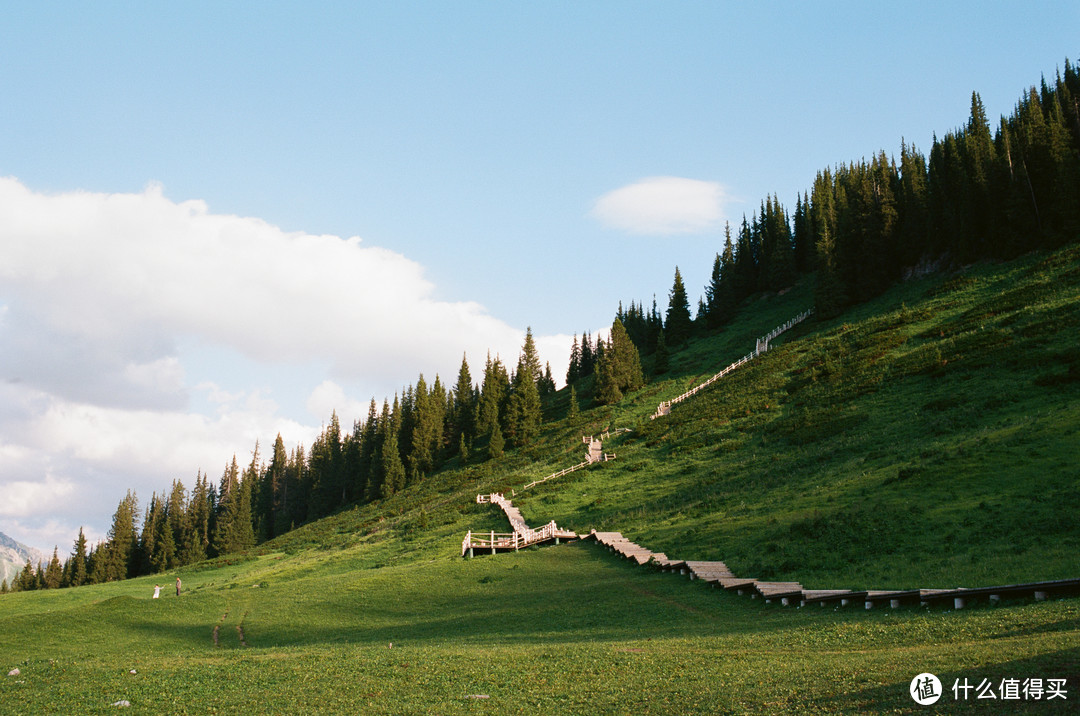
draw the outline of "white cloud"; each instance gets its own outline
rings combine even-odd
[[[4,499],[0,506],[0,517],[24,517],[40,510],[41,505],[57,504],[64,501],[75,492],[76,485],[69,480],[59,479],[51,475],[46,475],[44,480],[33,481],[17,480],[3,482]]]
[[[258,362],[328,362],[334,376],[398,381],[421,372],[455,368],[463,349],[478,357],[488,349],[509,351],[520,342],[522,332],[493,317],[478,303],[437,301],[420,265],[393,251],[363,245],[360,239],[285,232],[258,219],[214,214],[201,201],[171,202],[153,185],[141,194],[66,193],[52,196],[34,193],[13,178],[0,179],[0,273],[10,314],[23,313],[20,321],[6,321],[25,353],[46,354],[41,338],[48,335],[50,343],[78,347],[63,362],[87,361],[102,369],[82,377],[92,382],[124,370],[129,363],[149,365],[175,354],[177,338],[188,337],[231,348]],[[162,390],[176,390],[176,382],[158,374],[155,385]],[[41,365],[31,360],[20,367],[29,374]]]
[[[341,386],[330,380],[325,380],[312,391],[307,400],[306,407],[310,414],[321,419],[327,419],[336,411],[343,432],[349,432],[354,421],[367,419],[369,403],[348,397]]]
[[[594,204],[591,215],[606,226],[636,234],[653,235],[692,234],[715,230],[723,220],[722,205],[725,197],[723,188],[719,183],[676,177],[662,176],[647,178],[604,194]]]
[[[13,536],[42,547],[73,542],[80,524],[91,534],[104,535],[115,507],[129,488],[144,502],[178,478],[190,489],[198,469],[216,479],[234,452],[245,463],[257,439],[265,452],[278,432],[289,446],[309,444],[319,428],[302,409],[323,421],[336,409],[344,427],[366,414],[370,397],[381,398],[424,374],[430,383],[438,372],[447,388],[454,384],[463,351],[478,382],[487,350],[514,365],[525,333],[491,316],[478,302],[437,300],[421,265],[395,252],[365,245],[358,239],[285,232],[258,219],[212,214],[202,201],[172,202],[155,185],[138,194],[35,193],[13,178],[0,178],[0,491],[2,526]],[[537,336],[542,359],[551,361],[557,381],[564,373],[571,340],[565,336]],[[277,402],[302,395],[290,414]]]
[[[0,448],[0,512],[4,526],[0,529],[25,542],[41,547],[73,540],[80,525],[86,526],[88,535],[106,533],[113,510],[128,489],[134,490],[144,506],[152,494],[165,492],[172,480],[180,480],[190,490],[199,469],[216,481],[233,453],[245,464],[258,439],[264,449],[279,431],[288,445],[310,444],[318,429],[281,416],[275,403],[256,391],[246,394],[230,394],[214,416],[201,415],[194,412],[132,409],[72,402],[44,395],[19,396],[32,391],[28,387],[6,385],[0,395],[23,409],[9,411],[0,422],[0,434],[6,437]],[[57,525],[69,525],[67,536],[52,530]],[[52,535],[47,542],[34,535]],[[19,527],[6,526],[15,519]]]

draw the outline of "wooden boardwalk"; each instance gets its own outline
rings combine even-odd
[[[722,378],[763,353],[769,350],[771,340],[807,319],[812,313],[812,308],[804,312],[775,329],[765,336],[757,339],[755,350],[736,361],[697,386],[669,401],[662,401],[650,419],[654,419],[669,415],[673,406],[695,395],[716,381]]]
[[[663,571],[679,573],[753,599],[761,599],[767,604],[779,604],[784,606],[831,605],[836,606],[861,605],[866,609],[882,606],[896,609],[906,605],[950,605],[956,610],[980,601],[994,605],[1004,599],[1032,599],[1039,601],[1059,596],[1080,596],[1080,579],[1060,580],[976,588],[888,590],[807,589],[798,582],[781,582],[736,577],[721,561],[686,561],[673,559],[630,541],[619,532],[598,532],[594,530],[582,539],[591,539],[639,565],[650,565]]]
[[[593,436],[583,436],[582,440],[588,446],[585,461],[551,474],[527,484],[520,488],[523,491],[548,481],[587,467],[593,464],[616,459],[616,453],[603,453],[602,440],[610,436],[612,432],[604,432],[598,439]],[[629,432],[629,429],[623,428],[614,432]]]
[[[1032,599],[1039,601],[1055,597],[1080,595],[1080,579],[1058,580],[975,588],[885,590],[809,589],[794,581],[772,581],[738,577],[721,561],[690,561],[673,559],[631,541],[618,532],[599,532],[593,529],[584,539],[591,539],[638,565],[649,565],[667,572],[676,572],[738,594],[785,606],[831,605],[838,607],[861,604],[867,610],[881,605],[893,609],[908,605],[929,606],[943,604],[962,609],[975,602],[998,603],[1004,599]],[[514,531],[509,533],[469,532],[462,544],[462,555],[472,557],[476,551],[495,553],[519,549],[539,543],[575,539],[580,536],[571,531],[558,528],[554,521],[539,529],[529,528],[517,508],[501,494],[477,495],[477,502],[496,504],[502,508]],[[703,383],[672,400],[661,403],[652,419],[668,414],[672,406],[694,395],[709,385],[767,350],[772,339],[806,319],[812,312],[808,310],[759,339],[754,352],[732,364]],[[606,431],[599,438],[584,435],[582,439],[587,446],[586,461],[525,485],[523,490],[602,461],[614,459],[616,455],[603,452],[602,441],[612,434]]]

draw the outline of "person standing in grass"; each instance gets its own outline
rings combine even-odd
[[[178,576],[176,579],[176,595],[180,597],[181,591],[181,580]]]
[[[160,596],[160,592],[162,588],[161,585],[155,585],[154,590],[153,599],[158,599]]]

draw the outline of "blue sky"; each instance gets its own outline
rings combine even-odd
[[[720,245],[724,219],[737,222],[772,192],[790,209],[819,169],[884,151],[897,154],[902,137],[927,153],[931,140],[966,121],[972,91],[979,91],[991,119],[1010,111],[1024,89],[1078,56],[1080,8],[1075,2],[959,3],[298,3],[124,3],[7,6],[0,27],[0,273],[0,491],[0,530],[34,546],[68,549],[81,523],[98,538],[127,486],[143,499],[202,468],[216,478],[232,453],[247,459],[255,438],[307,442],[335,407],[348,421],[423,373],[452,382],[464,351],[477,376],[488,347],[512,363],[527,325],[558,376],[564,371],[570,335],[607,326],[619,301],[665,299],[677,264],[696,300]]]

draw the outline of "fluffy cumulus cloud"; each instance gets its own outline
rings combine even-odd
[[[451,385],[465,352],[477,377],[488,349],[513,363],[525,334],[490,315],[478,302],[437,300],[421,265],[397,253],[364,244],[360,239],[286,232],[259,219],[215,214],[201,201],[173,202],[155,185],[137,194],[37,193],[13,178],[0,178],[0,495],[0,531],[17,523],[27,537],[67,529],[50,542],[67,543],[85,522],[89,532],[100,533],[125,490],[133,487],[144,500],[176,478],[189,486],[199,468],[215,477],[227,459],[281,433],[287,443],[307,442],[333,409],[345,420],[366,416],[367,401],[437,372]],[[251,384],[235,377],[268,366],[287,366],[298,404],[319,415],[297,414],[278,405],[283,386]],[[565,366],[566,336],[537,339],[553,349],[548,355],[557,376]]]
[[[723,213],[724,189],[719,183],[677,177],[663,176],[647,178],[604,194],[594,204],[591,215],[608,227],[635,234],[653,235],[695,234],[714,230],[721,224]]]
[[[492,317],[478,303],[437,301],[420,265],[396,252],[363,245],[361,239],[287,232],[257,219],[211,213],[202,201],[172,202],[155,186],[138,195],[76,193],[48,196],[32,192],[14,179],[0,179],[0,277],[12,311],[23,309],[21,316],[6,316],[8,324],[21,320],[22,357],[47,353],[44,346],[59,343],[102,368],[123,369],[152,382],[165,395],[175,386],[176,368],[159,361],[173,352],[177,336],[194,335],[211,343],[228,346],[257,361],[329,361],[334,375],[400,378],[401,369],[444,362],[467,348],[478,351],[516,344],[521,332]]]

